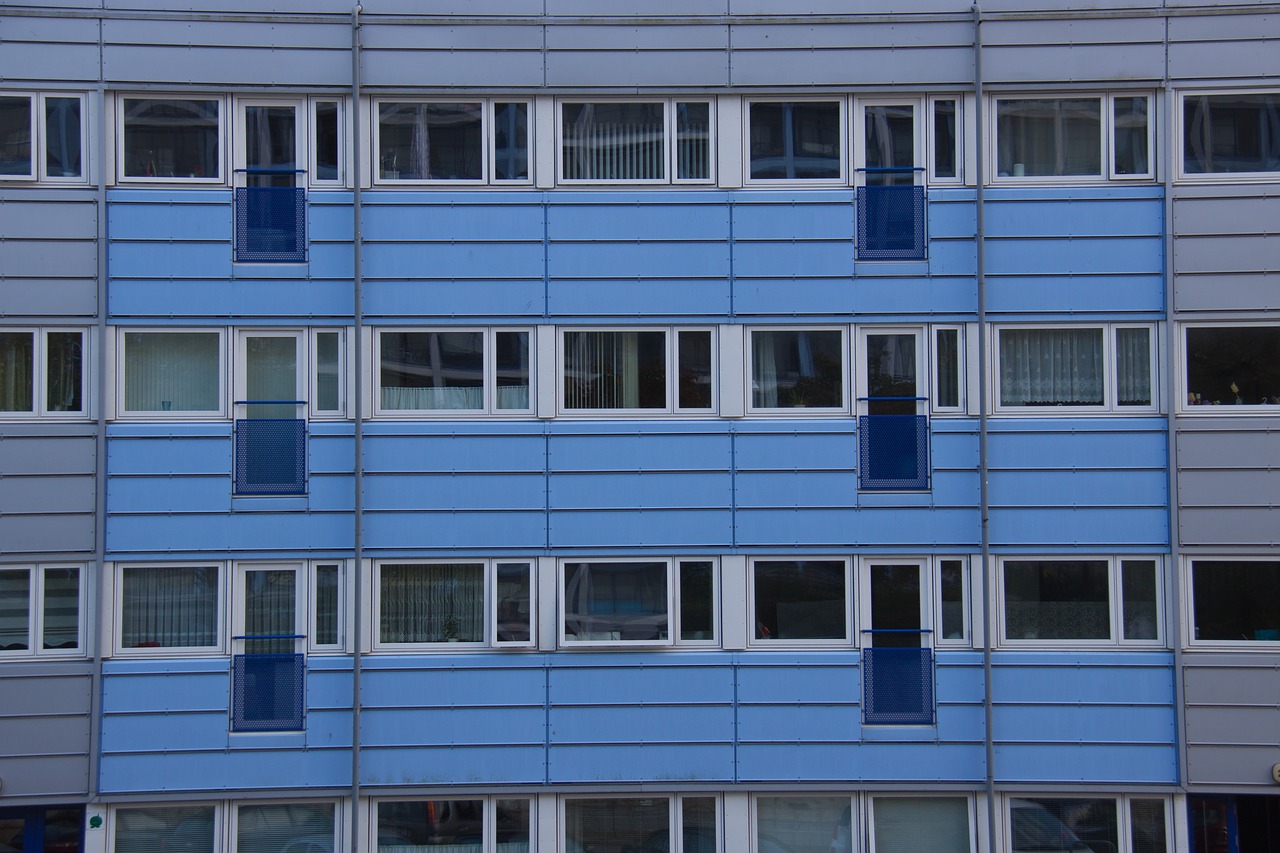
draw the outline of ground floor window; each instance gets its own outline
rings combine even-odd
[[[1269,853],[1280,848],[1280,796],[1210,794],[1189,796],[1188,801],[1188,814],[1191,853]]]
[[[0,809],[0,851],[47,851],[51,853],[81,853],[83,847],[84,806],[44,806],[38,807]]]

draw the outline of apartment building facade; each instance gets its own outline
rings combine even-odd
[[[382,0],[269,11],[238,3],[65,2],[0,8],[0,851],[268,853],[818,853],[904,850],[1253,853],[1280,847],[1280,558],[1277,554],[1280,262],[1280,9],[1268,3],[1063,3],[789,4],[716,0],[607,6],[568,0],[482,0],[463,8]]]

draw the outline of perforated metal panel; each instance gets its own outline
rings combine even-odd
[[[917,186],[866,186],[858,189],[857,202],[857,258],[861,260],[925,260],[925,202],[924,188]]]
[[[300,654],[251,654],[234,656],[232,672],[232,731],[294,731],[303,729],[305,684],[305,656]]]
[[[235,189],[235,243],[234,260],[238,263],[298,263],[306,261],[306,195],[304,189],[287,187],[253,187]]]
[[[926,490],[930,488],[929,433],[928,417],[920,415],[863,415],[858,418],[859,442],[859,488],[865,490]]]
[[[238,419],[235,423],[235,493],[239,495],[289,495],[304,494],[306,490],[306,421],[298,419],[255,418],[251,419]]]
[[[935,721],[933,649],[928,648],[866,648],[862,653],[863,687],[863,723],[871,725],[933,725]]]

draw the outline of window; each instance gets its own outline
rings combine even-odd
[[[86,179],[84,136],[85,101],[82,95],[58,93],[36,94],[6,94],[0,96],[0,180],[39,180],[55,182],[82,182]]]
[[[720,850],[719,834],[718,803],[717,797],[691,794],[686,796],[596,797],[571,797],[563,800],[563,817],[564,837],[561,849],[569,851],[667,851],[682,850],[686,853],[713,853]]]
[[[852,853],[856,842],[855,800],[847,796],[757,796],[754,801],[755,835],[755,849],[761,853],[780,853],[785,850],[807,853]]]
[[[152,654],[156,650],[194,652],[223,652],[223,573],[220,565],[148,565],[144,566],[126,566],[118,568],[116,648],[123,652],[138,651]]]
[[[930,171],[929,178],[930,183],[960,183],[962,178],[961,143],[963,136],[963,127],[961,123],[960,100],[953,96],[929,99],[929,131],[928,140],[931,156],[929,162]]]
[[[121,99],[121,178],[128,180],[190,180],[222,183],[222,99],[155,98],[125,97]]]
[[[530,379],[532,374],[529,330],[460,329],[379,331],[376,357],[379,368],[378,414],[421,417],[449,414],[528,414],[531,409]]]
[[[88,412],[85,404],[87,372],[85,363],[87,335],[84,330],[51,328],[0,328],[0,419],[28,417],[84,417]]]
[[[934,413],[964,413],[966,404],[964,393],[966,368],[964,330],[960,327],[935,327],[933,333],[933,387],[932,408]]]
[[[561,410],[571,414],[634,409],[643,413],[690,412],[712,413],[715,405],[714,335],[711,329],[641,330],[564,330],[561,339]]]
[[[485,850],[503,853],[528,852],[533,834],[533,811],[531,799],[525,798],[478,797],[473,799],[439,800],[383,801],[376,803],[377,851],[413,851],[417,853],[480,853]]]
[[[704,101],[622,101],[618,102],[564,102],[560,103],[561,125],[560,176],[562,182],[656,182],[661,183],[708,182],[712,176],[712,120],[711,103]]]
[[[1016,852],[1045,850],[1104,851],[1108,853],[1168,853],[1170,832],[1165,798],[1133,796],[1118,797],[1016,797],[1007,799],[1009,849]]]
[[[123,367],[119,399],[123,401],[122,414],[222,416],[224,412],[223,369],[223,336],[220,330],[198,331],[135,331],[122,331]]]
[[[345,186],[346,143],[347,133],[343,104],[340,100],[313,99],[311,103],[311,118],[310,181],[313,186]]]
[[[1220,643],[1280,643],[1280,616],[1274,605],[1280,598],[1280,561],[1244,559],[1193,559],[1191,563],[1191,592],[1193,641]]]
[[[1280,326],[1249,326],[1245,325],[1213,326],[1188,325],[1184,327],[1184,351],[1185,405],[1197,414],[1207,414],[1216,410],[1205,407],[1216,406],[1246,407],[1270,413],[1280,413],[1280,409],[1259,409],[1265,407],[1280,406],[1280,362],[1275,357],[1280,348]]]
[[[215,853],[215,805],[185,805],[184,806],[130,807],[116,808],[112,815],[113,853],[162,853],[166,851],[182,851],[186,853]]]
[[[235,806],[235,853],[305,853],[337,849],[335,844],[337,830],[336,811],[334,803],[316,803],[294,802],[290,803],[245,804]]]
[[[1241,92],[1218,94],[1184,94],[1182,104],[1182,170],[1185,175],[1280,173],[1280,92]]]
[[[1221,853],[1226,850],[1235,853],[1267,853],[1280,848],[1280,797],[1272,795],[1257,795],[1212,793],[1187,796],[1187,805],[1190,839],[1190,853]],[[1134,853],[1147,853],[1148,848],[1139,847],[1135,842]],[[1164,853],[1164,847],[1150,848]]]
[[[717,623],[718,577],[713,560],[683,560],[663,559],[642,561],[612,560],[584,561],[565,561],[561,567],[562,611],[562,644],[569,646],[623,644],[666,645],[713,645],[718,638]]]
[[[842,100],[823,101],[748,101],[747,116],[748,178],[753,181],[823,181],[840,183],[845,177],[844,122]]]
[[[1093,95],[1052,98],[995,98],[996,178],[1034,178],[1041,181],[1063,178],[1152,178],[1150,100],[1148,95],[1130,96]]]
[[[377,118],[375,147],[378,153],[377,182],[462,183],[508,183],[529,181],[529,131],[530,107],[527,102],[476,101],[377,101],[375,106]]]
[[[933,853],[970,853],[974,848],[970,799],[962,796],[915,797],[895,796],[872,796],[870,836],[874,853],[917,853],[924,850]]]
[[[940,646],[963,647],[969,645],[969,574],[966,560],[962,557],[908,558],[883,557],[864,557],[859,560],[861,640],[863,647],[895,648]]]
[[[84,849],[84,837],[85,809],[83,805],[59,805],[0,808],[0,844],[5,851],[46,851],[50,853],[81,853]]]
[[[996,330],[998,363],[997,390],[997,410],[1007,412],[1036,408],[1071,408],[1096,411],[1150,410],[1154,407],[1153,376],[1155,334],[1150,326],[1107,326],[1103,327],[1048,327],[1000,328]]]
[[[32,567],[0,567],[0,658],[34,656],[78,654],[82,651],[81,634],[83,603],[81,587],[82,566],[36,566]]]
[[[532,646],[534,639],[532,615],[534,611],[532,563],[526,561],[477,560],[450,562],[439,561],[381,562],[376,567],[375,595],[378,629],[375,647],[383,650],[456,643],[466,646]]]
[[[817,559],[795,560],[757,559],[751,562],[753,636],[757,643],[794,642],[850,645],[851,641],[850,625],[849,564],[845,559]]]
[[[1158,645],[1162,637],[1162,588],[1160,562],[1153,558],[1114,558],[1098,557],[1082,559],[1033,559],[1007,558],[1002,561],[1000,578],[1003,601],[1002,639],[1012,644],[1074,642]]]
[[[821,329],[755,329],[749,331],[751,360],[750,383],[750,409],[754,411],[773,410],[811,410],[843,411],[847,409],[845,390],[847,383],[847,343],[845,330],[836,328]]]

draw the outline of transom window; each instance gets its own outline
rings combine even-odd
[[[995,330],[997,360],[996,411],[1013,412],[1024,409],[1135,410],[1154,408],[1154,329],[1149,326],[1045,327],[1000,327]]]
[[[532,374],[530,330],[449,328],[432,330],[419,329],[385,330],[378,332],[376,362],[379,370],[377,412],[382,415],[426,417],[435,414],[514,414],[529,413],[532,405],[530,386]]]
[[[0,328],[0,419],[37,416],[44,417],[77,417],[86,415],[86,331],[78,329],[40,328]]]
[[[377,167],[377,182],[466,183],[516,183],[529,181],[530,105],[526,101],[382,100],[375,102]]]
[[[1150,97],[1145,95],[1086,95],[1059,97],[999,97],[995,99],[995,179],[1034,179],[1039,181],[1082,178],[1111,179],[1152,177]]]
[[[0,566],[0,659],[12,657],[78,654],[82,651],[81,628],[83,617],[82,582],[82,566],[45,565],[41,566],[12,567]]]
[[[1233,325],[1220,326],[1188,325],[1183,327],[1184,339],[1183,355],[1185,392],[1184,403],[1190,412],[1201,414],[1226,411],[1212,407],[1234,407],[1229,410],[1238,412],[1240,406],[1280,415],[1280,398],[1280,361],[1275,357],[1280,350],[1280,325]]]
[[[1154,557],[1111,558],[1107,557],[1070,558],[1009,558],[1001,560],[1000,582],[1003,605],[1001,640],[1013,645],[1039,643],[1120,643],[1157,644],[1162,640],[1163,601],[1160,562]]]
[[[1185,93],[1182,98],[1182,171],[1185,176],[1247,174],[1274,174],[1280,172],[1280,92],[1239,92],[1216,94]]]
[[[375,648],[386,650],[459,643],[461,647],[506,646],[531,646],[535,640],[533,624],[534,602],[532,564],[529,560],[407,561],[380,561],[375,568],[375,610],[377,617]]]
[[[707,559],[623,560],[565,561],[561,564],[562,618],[561,642],[565,647],[622,644],[665,645],[708,645],[718,641],[718,575],[715,562]]]
[[[83,95],[66,93],[22,94],[6,93],[0,96],[0,180],[38,180],[56,182],[82,182],[86,179],[84,127],[85,123],[85,103]]]
[[[712,329],[566,329],[561,332],[560,373],[562,379],[560,405],[562,411],[573,414],[625,410],[656,414],[666,412],[712,413],[716,404],[715,383],[714,335]]]
[[[560,180],[565,183],[610,182],[703,183],[711,180],[713,156],[712,111],[710,101],[653,101],[579,102],[567,101],[560,104]]]

